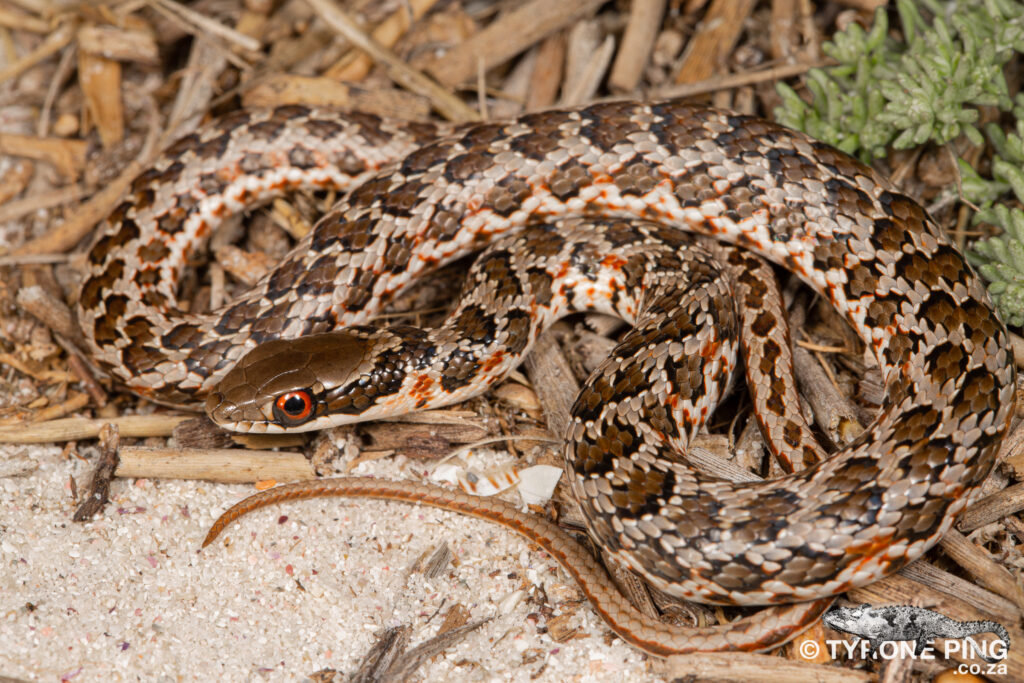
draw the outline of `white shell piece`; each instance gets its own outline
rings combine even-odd
[[[563,474],[563,469],[548,465],[537,465],[523,470],[519,472],[520,483],[518,489],[524,503],[531,505],[541,505],[547,502],[551,497],[559,480]]]

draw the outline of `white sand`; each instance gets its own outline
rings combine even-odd
[[[71,497],[69,475],[85,488],[94,462],[62,458],[58,447],[2,446],[0,462],[6,466],[39,465],[30,475],[0,478],[0,560],[0,674],[32,680],[107,681],[138,680],[296,680],[327,666],[350,674],[384,627],[412,624],[411,646],[434,636],[448,608],[460,602],[474,618],[496,618],[418,670],[425,681],[635,681],[655,679],[651,660],[615,638],[589,607],[566,603],[586,637],[559,644],[541,632],[546,618],[527,616],[542,611],[530,588],[544,586],[557,615],[560,601],[580,595],[564,572],[547,556],[500,526],[445,512],[395,503],[321,499],[261,510],[233,525],[210,549],[199,551],[201,541],[216,515],[252,491],[252,487],[183,481],[115,480],[110,503],[96,520],[82,525],[70,522],[76,503]],[[420,556],[446,540],[457,559],[436,579],[408,570]],[[361,465],[354,473],[398,478],[429,466],[400,457]]]

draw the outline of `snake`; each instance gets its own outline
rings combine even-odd
[[[478,501],[426,484],[355,479],[309,482],[264,492],[226,512],[207,539],[240,513],[277,500],[325,495],[381,497],[444,507],[500,522],[534,540],[567,567],[615,633],[651,653],[765,649],[791,638],[826,609],[833,596],[899,570],[938,542],[990,472],[1011,418],[1015,372],[1006,333],[978,276],[923,208],[870,167],[819,141],[765,120],[678,100],[610,102],[452,128],[293,106],[235,114],[182,140],[138,180],[104,225],[88,257],[78,311],[86,346],[98,367],[142,397],[173,404],[201,402],[226,426],[251,431],[286,431],[370,417],[381,407],[423,408],[487,388],[493,376],[456,341],[447,377],[427,387],[401,368],[430,365],[439,348],[420,336],[418,361],[408,340],[366,325],[381,308],[417,277],[506,236],[565,220],[649,222],[668,232],[700,234],[782,266],[831,303],[873,352],[885,384],[881,412],[859,437],[821,461],[769,390],[758,423],[779,436],[768,439],[806,467],[771,481],[728,482],[692,469],[684,457],[689,436],[705,417],[723,380],[693,383],[694,374],[716,378],[722,356],[688,356],[685,350],[733,347],[728,334],[676,314],[687,308],[656,300],[634,320],[635,327],[587,381],[574,406],[564,448],[567,476],[591,537],[610,557],[671,595],[712,604],[776,606],[740,622],[679,634],[638,618],[570,538],[495,501]],[[182,312],[175,304],[176,285],[189,259],[224,217],[254,201],[302,185],[349,189],[267,276],[221,309],[203,314]],[[301,376],[293,362],[331,346],[346,353],[343,370],[283,388],[264,372]],[[746,343],[763,351],[756,361],[771,388],[778,378],[778,344],[763,342],[780,323],[778,311],[755,314]],[[475,311],[463,329],[486,337],[499,312]],[[330,381],[339,378],[342,390],[328,398]]]

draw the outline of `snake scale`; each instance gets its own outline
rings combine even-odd
[[[671,305],[653,302],[609,359],[590,377],[574,408],[564,453],[570,480],[592,536],[615,558],[670,594],[705,602],[743,605],[793,603],[733,624],[681,634],[637,617],[573,542],[539,521],[493,501],[480,502],[427,485],[354,479],[293,485],[265,492],[224,513],[207,540],[238,514],[275,500],[322,495],[382,497],[441,506],[500,521],[541,544],[567,567],[617,634],[651,652],[767,648],[792,636],[827,608],[829,596],[878,579],[917,558],[941,538],[989,472],[1010,419],[1015,375],[1005,329],[992,310],[981,282],[926,212],[870,168],[829,146],[767,121],[677,101],[610,103],[452,129],[292,107],[238,113],[182,140],[136,182],[90,252],[78,310],[85,340],[100,367],[141,395],[169,403],[207,401],[212,416],[235,428],[268,431],[314,425],[332,404],[339,422],[369,417],[378,405],[430,406],[486,387],[485,369],[473,355],[448,355],[447,381],[428,387],[405,384],[408,344],[395,342],[391,357],[367,342],[366,322],[413,278],[508,234],[565,219],[644,221],[672,231],[696,232],[744,248],[794,272],[844,316],[877,357],[886,386],[882,412],[860,437],[828,459],[771,482],[729,483],[692,471],[678,453],[714,401],[713,391],[693,382],[694,366],[683,347],[710,349],[696,362],[697,374],[717,378],[724,338],[714,328],[673,314]],[[220,311],[192,316],[175,309],[175,286],[188,257],[224,216],[271,194],[309,184],[352,188],[272,272]],[[245,354],[293,361],[298,347],[273,345],[345,327],[340,338],[350,372],[338,402],[329,402],[320,381],[234,404],[238,385],[268,384],[234,367]],[[770,394],[759,406],[761,425],[802,465],[814,461],[804,432]],[[770,385],[777,377],[769,334],[781,321],[769,311],[750,328]],[[462,328],[486,336],[486,316],[478,310]]]

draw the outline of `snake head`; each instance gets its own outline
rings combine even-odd
[[[315,430],[327,427],[325,397],[330,388],[343,384],[365,372],[374,345],[371,339],[344,332],[333,332],[288,340],[273,340],[259,345],[243,357],[209,395],[206,404],[207,413],[216,424],[229,430],[254,433]]]

